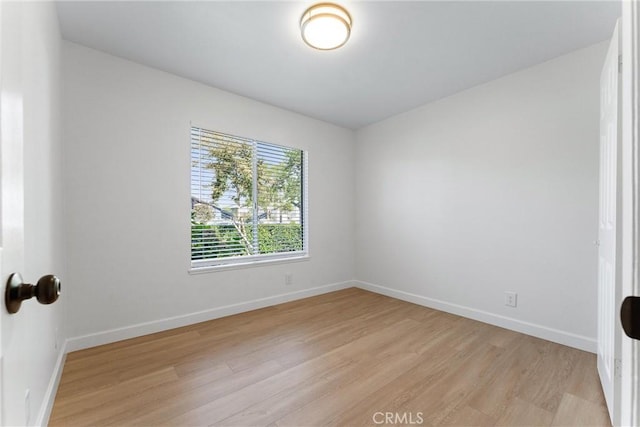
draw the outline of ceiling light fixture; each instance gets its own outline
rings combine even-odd
[[[346,9],[338,5],[330,3],[320,3],[312,6],[305,11],[301,17],[300,26],[302,38],[306,44],[316,49],[323,50],[331,50],[336,49],[342,46],[346,43],[350,36],[352,21],[351,17]]]

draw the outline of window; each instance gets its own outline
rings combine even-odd
[[[305,153],[301,150],[224,134],[196,127],[191,127],[191,263],[193,268],[305,256],[307,251],[305,224]]]

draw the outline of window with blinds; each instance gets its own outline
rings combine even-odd
[[[306,254],[305,211],[305,153],[301,150],[229,135],[192,126],[191,131],[191,260],[193,268],[300,256]]]

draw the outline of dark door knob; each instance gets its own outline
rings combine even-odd
[[[22,301],[34,297],[42,304],[50,304],[56,301],[60,295],[61,287],[61,283],[57,276],[51,275],[42,276],[35,285],[24,283],[20,273],[14,273],[9,276],[5,293],[5,303],[8,311],[13,314],[19,311]]]
[[[623,301],[621,308],[621,322],[624,332],[631,338],[640,340],[640,297],[630,296]]]

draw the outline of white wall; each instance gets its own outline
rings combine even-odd
[[[22,116],[22,146],[19,138],[3,141],[3,155],[13,153],[24,160],[23,176],[14,164],[13,187],[4,183],[3,189],[19,189],[18,181],[24,183],[24,215],[18,206],[3,206],[3,215],[11,210],[20,214],[11,220],[4,216],[2,292],[7,275],[15,271],[20,272],[28,283],[35,283],[41,275],[52,273],[65,280],[63,256],[60,125],[60,55],[61,40],[54,3],[36,3],[4,2],[2,9],[3,104],[8,100],[22,102],[23,117],[16,108],[15,122],[18,126]],[[54,389],[56,367],[62,362],[62,353],[59,347],[64,335],[62,318],[65,301],[64,294],[56,304],[49,306],[40,305],[34,300],[24,302],[18,314],[10,315],[2,308],[3,393],[4,425],[37,424],[48,417],[50,395]],[[21,204],[22,195],[16,193],[3,198],[3,204],[12,199]],[[25,392],[30,389],[30,405],[25,409]],[[20,229],[24,223],[24,237]],[[3,180],[9,176],[3,171]]]
[[[72,349],[221,315],[235,310],[209,310],[292,292],[348,281],[354,278],[353,186],[354,134],[350,131],[146,67],[65,41],[63,51],[64,122],[64,173],[68,266],[66,293],[70,301],[69,337],[90,336],[71,341]],[[218,131],[304,149],[309,151],[310,261],[189,275],[190,233],[190,145],[189,138],[190,122]],[[138,325],[202,311],[208,312],[166,322]],[[293,273],[294,286],[284,287],[284,274]],[[280,301],[272,298],[257,305]],[[242,310],[256,305],[243,305]]]
[[[371,289],[594,351],[596,332],[596,248],[592,242],[597,239],[599,77],[607,43],[601,43],[521,71],[361,129],[357,132],[356,213],[356,277]],[[518,292],[518,308],[503,305],[506,290]]]

